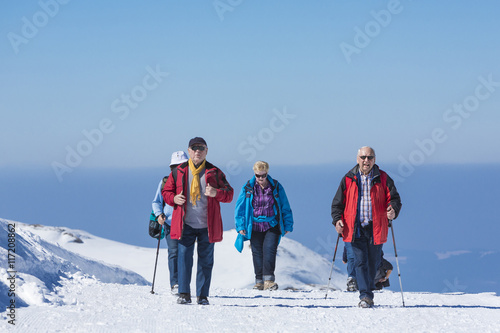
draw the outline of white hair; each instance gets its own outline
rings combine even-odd
[[[368,146],[364,146],[359,149],[358,150],[358,156],[360,156],[360,153],[362,149],[370,149],[374,156],[376,156],[375,150],[372,147]]]

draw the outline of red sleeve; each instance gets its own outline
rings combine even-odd
[[[218,178],[219,182],[217,190],[217,194],[215,198],[217,201],[227,203],[231,202],[233,198],[234,191],[233,189],[227,181],[225,175],[222,171],[218,170],[217,169],[218,174]]]
[[[176,186],[174,178],[175,177],[169,176],[162,191],[162,195],[165,202],[166,203],[171,206],[174,206],[174,197],[176,194]]]

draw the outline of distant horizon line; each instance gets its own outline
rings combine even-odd
[[[96,171],[115,170],[130,170],[153,169],[169,168],[168,161],[164,165],[144,166],[81,166],[74,170]],[[302,166],[317,167],[325,167],[338,165],[339,166],[355,166],[357,162],[353,161],[354,162],[318,163],[292,163],[288,164],[284,163],[273,163],[269,166],[276,167],[298,167]],[[499,166],[500,162],[461,162],[453,163],[449,162],[439,163],[428,163],[417,166],[415,168],[435,167],[446,166]],[[49,171],[53,173],[52,167],[49,165],[25,165],[18,166],[10,165],[0,166],[0,172],[5,171],[34,171],[32,170],[41,171]],[[384,170],[384,166],[399,166],[399,163],[394,163],[389,162],[385,163],[375,163]],[[206,159],[224,170],[224,164],[211,161]],[[253,165],[253,163],[248,163],[248,165]]]

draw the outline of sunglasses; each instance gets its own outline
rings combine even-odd
[[[207,148],[203,146],[193,146],[189,148],[192,150],[195,151],[203,151]]]
[[[258,178],[266,178],[267,176],[267,172],[266,174],[262,174],[262,175],[255,174],[255,177]]]
[[[363,160],[364,160],[368,158],[368,160],[373,160],[375,156],[358,156]]]

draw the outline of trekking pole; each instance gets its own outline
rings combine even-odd
[[[154,272],[152,284],[151,294],[152,294],[156,293],[154,291],[155,275],[156,275],[157,264],[159,253],[161,237],[161,231],[158,237],[158,242],[156,256]]]
[[[336,256],[337,249],[340,237],[340,235],[339,233],[336,242],[333,259],[331,269],[329,278],[326,292],[325,299],[327,299],[328,292],[331,279],[334,266],[334,264]]]
[[[399,265],[397,252],[394,234],[393,225],[392,220],[389,220],[389,225],[391,228],[392,237],[394,246],[394,249],[396,260],[398,272],[399,281],[401,290],[402,302],[404,308],[405,306],[405,305],[403,293],[402,283]]]

